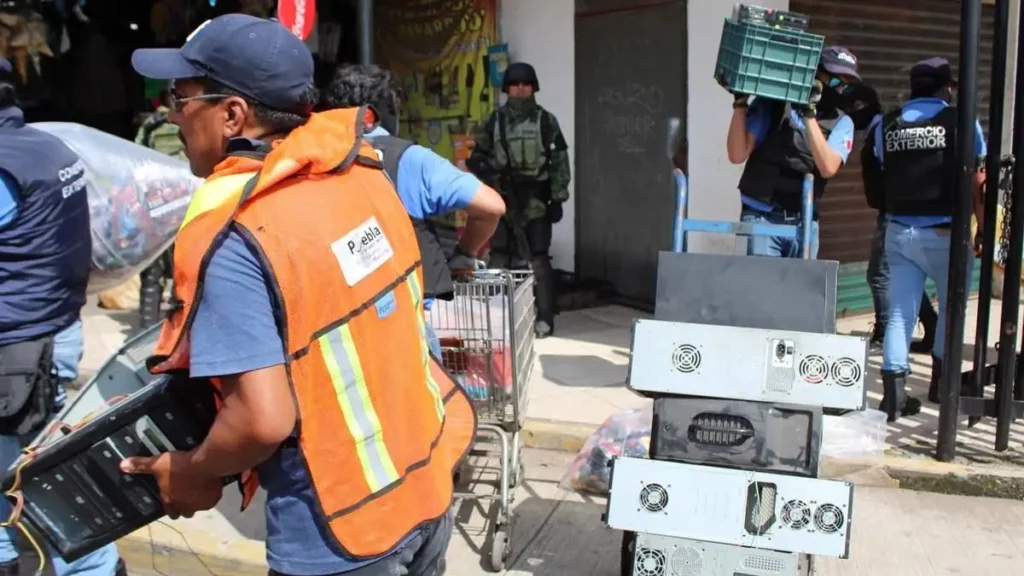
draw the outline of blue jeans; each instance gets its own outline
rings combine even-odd
[[[53,562],[55,573],[59,576],[112,576],[115,572],[119,556],[116,546],[112,543],[69,564],[62,559],[52,547],[40,541],[46,548],[46,554]],[[54,337],[53,366],[61,380],[74,380],[78,373],[78,365],[83,353],[83,334],[80,319]],[[6,470],[18,459],[22,449],[21,440],[16,436],[0,436],[0,468]],[[10,562],[18,558],[18,551],[15,544],[16,527],[0,531],[0,563]],[[0,517],[7,519],[12,511],[7,498],[0,498]],[[66,391],[62,385],[58,390],[58,401],[62,401],[61,396],[66,400]]]
[[[796,239],[781,237],[753,236],[748,239],[747,255],[789,258],[802,258],[802,253],[802,236]],[[748,222],[767,223],[781,225],[794,225],[802,229],[802,215],[798,212],[788,212],[778,209],[769,213],[757,211],[744,206],[741,215],[741,222]],[[811,259],[816,259],[819,245],[818,238],[819,234],[818,223],[815,219],[811,224]]]
[[[885,241],[885,255],[889,265],[890,284],[889,295],[890,302],[889,315],[884,341],[882,369],[888,371],[909,371],[909,348],[917,321],[922,292],[927,278],[931,278],[936,285],[938,298],[938,317],[932,354],[941,360],[944,345],[950,249],[950,232],[949,228],[919,227],[910,227],[891,220],[887,227]],[[968,283],[970,278],[973,264],[973,258],[968,263]]]

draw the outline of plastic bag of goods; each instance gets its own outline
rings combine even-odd
[[[560,483],[562,489],[597,495],[608,495],[610,486],[610,462],[617,456],[645,458],[649,455],[650,438],[653,415],[652,405],[648,404],[645,408],[628,410],[610,416],[586,442]]]
[[[80,157],[85,168],[92,233],[92,260],[88,293],[93,294],[113,288],[129,280],[171,246],[182,221],[193,193],[202,181],[192,175],[188,164],[132,142],[80,124],[43,122],[31,124],[36,128],[59,138]]]
[[[477,343],[450,336],[439,337],[442,353],[442,362],[444,366],[460,384],[474,403],[500,402],[511,401],[513,389],[512,349],[503,344],[490,341]]]
[[[885,413],[874,409],[846,413],[842,416],[824,415],[823,422],[822,456],[840,460],[851,460],[855,461],[882,458],[886,447],[887,426]]]

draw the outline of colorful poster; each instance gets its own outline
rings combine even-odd
[[[306,40],[311,33],[316,19],[315,0],[280,0],[278,7],[278,17],[281,23],[300,39]]]
[[[400,136],[414,140],[457,162],[468,153],[466,136],[493,111],[498,92],[491,84],[488,48],[496,43],[496,0],[379,0],[376,4],[376,58],[379,65],[396,73],[402,82],[405,100],[400,119]]]

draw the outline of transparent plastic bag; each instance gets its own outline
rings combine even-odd
[[[135,143],[80,124],[52,122],[30,124],[60,139],[79,156],[85,166],[92,235],[92,261],[88,292],[93,294],[117,287],[133,277],[167,249],[173,242],[193,194],[202,181],[192,175],[188,164]]]
[[[885,413],[872,409],[861,411],[851,412],[841,416],[824,415],[823,421],[822,456],[838,460],[865,460],[883,458],[886,445],[887,426]]]
[[[610,416],[587,441],[558,486],[563,489],[598,495],[605,495],[609,494],[610,474],[609,464],[615,456],[640,457],[648,457],[649,451],[653,411],[652,407],[649,403],[645,408],[628,410]]]

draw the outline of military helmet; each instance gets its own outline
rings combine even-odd
[[[535,70],[530,64],[522,62],[518,62],[509,65],[503,77],[502,87],[502,91],[507,93],[508,86],[514,83],[524,83],[532,85],[534,92],[539,92],[539,82]]]

